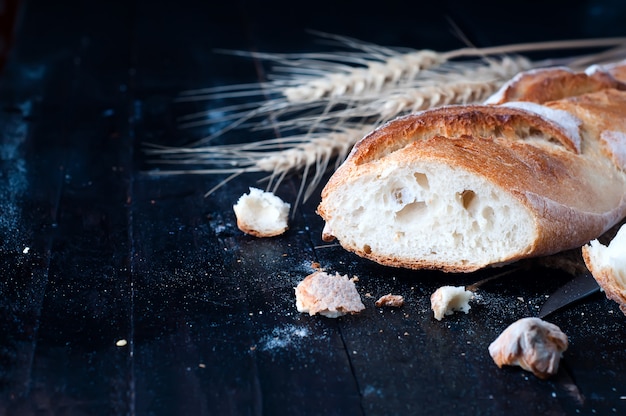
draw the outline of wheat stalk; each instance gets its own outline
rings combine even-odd
[[[178,147],[174,148],[151,145],[144,152],[159,159],[147,161],[153,163],[184,166],[183,170],[149,171],[153,175],[192,174],[212,174],[231,175],[205,194],[206,197],[240,174],[266,172],[271,174],[263,179],[268,181],[268,189],[276,189],[289,172],[304,170],[302,184],[309,184],[306,189],[301,185],[297,200],[304,196],[304,201],[309,197],[314,188],[318,185],[332,160],[340,161],[344,159],[355,143],[368,132],[367,128],[345,126],[337,130],[324,133],[320,132],[305,135],[261,140],[249,143],[195,147]]]
[[[403,50],[378,46],[355,40],[347,37],[318,33],[318,35],[337,40],[343,45],[358,51],[354,53],[272,54],[267,53],[232,51],[228,53],[259,59],[273,63],[272,81],[263,83],[243,84],[185,91],[180,95],[179,100],[190,101],[238,97],[263,96],[270,94],[281,94],[290,104],[310,102],[348,96],[353,97],[363,94],[376,94],[390,87],[395,87],[404,82],[414,80],[425,70],[441,66],[456,59],[481,58],[492,56],[517,54],[523,52],[623,46],[626,42],[626,38],[613,38],[525,43],[482,48],[466,47],[444,52],[438,52],[431,50]],[[287,76],[280,77],[279,73]]]
[[[409,112],[421,111],[430,108],[443,105],[475,103],[483,101],[496,91],[500,86],[518,73],[533,67],[532,62],[524,57],[504,57],[500,59],[490,59],[482,61],[480,65],[466,63],[462,65],[457,65],[455,70],[448,69],[444,72],[439,71],[431,73],[423,80],[416,81],[398,88],[390,89],[383,94],[373,95],[349,102],[344,102],[338,99],[328,106],[337,105],[340,109],[333,112],[330,108],[325,112],[319,112],[308,118],[302,117],[291,119],[278,125],[285,128],[293,127],[299,124],[332,122],[338,124],[350,119],[371,118],[370,124],[374,127],[380,123]]]
[[[274,62],[276,66],[268,82],[217,87],[183,92],[178,101],[197,101],[242,98],[247,102],[190,114],[181,119],[183,127],[225,124],[210,135],[187,147],[175,148],[148,146],[147,152],[158,159],[151,161],[165,165],[177,165],[183,168],[151,172],[155,174],[218,174],[229,175],[206,194],[208,195],[234,178],[245,173],[267,172],[268,189],[276,189],[288,173],[301,171],[302,179],[295,206],[302,196],[305,201],[319,184],[332,159],[341,162],[359,139],[378,125],[404,113],[450,104],[464,104],[483,101],[504,83],[523,70],[555,64],[583,65],[598,59],[608,59],[624,53],[625,38],[616,38],[519,44],[488,48],[464,48],[442,53],[429,50],[405,51],[369,44],[341,36],[322,35],[354,50],[348,53],[279,54],[241,53],[237,54]],[[204,146],[212,139],[236,127],[257,130],[286,128],[292,134],[286,137],[263,139],[241,144]],[[575,48],[612,47],[620,44],[622,49],[556,61],[534,62],[526,58],[509,55],[518,52]]]

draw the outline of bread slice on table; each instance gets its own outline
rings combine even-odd
[[[327,241],[337,238],[345,249],[384,265],[417,269],[435,269],[451,272],[466,272],[579,247],[602,234],[626,215],[626,74],[624,62],[606,68],[595,67],[582,74],[559,68],[531,71],[518,75],[484,105],[447,106],[401,117],[380,127],[357,143],[348,157],[324,187],[318,213],[326,221],[322,237]]]

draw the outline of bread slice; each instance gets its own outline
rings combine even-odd
[[[582,247],[583,258],[587,267],[603,290],[608,298],[618,303],[621,311],[626,315],[626,225],[622,225],[617,233],[607,246],[600,243],[597,239]]]
[[[317,212],[326,221],[322,237],[327,241],[337,238],[344,248],[381,264],[398,267],[436,269],[451,272],[470,272],[484,267],[504,264],[524,258],[550,254],[580,246],[602,234],[626,215],[626,93],[620,80],[612,78],[615,67],[600,76],[557,71],[552,94],[537,94],[534,88],[518,90],[514,96],[517,101],[488,105],[449,106],[401,117],[382,126],[357,143],[348,157],[326,184]],[[527,85],[525,78],[538,76],[536,71],[520,75],[515,82]],[[539,73],[544,83],[549,76]]]

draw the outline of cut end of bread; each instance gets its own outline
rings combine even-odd
[[[347,275],[340,275],[338,272],[333,275],[322,271],[317,271],[307,276],[295,289],[297,310],[302,313],[307,313],[311,315],[319,314],[331,318],[336,318],[348,314],[355,314],[365,309],[355,285],[354,280],[349,279]]]
[[[288,228],[288,217],[290,208],[290,204],[283,201],[271,192],[265,192],[259,189],[251,187],[249,194],[242,195],[233,207],[237,220],[237,225],[239,229],[245,233],[258,237],[273,237],[284,233]]]
[[[333,214],[324,216],[326,223],[324,240],[328,242],[330,232],[346,248],[362,256],[387,265],[412,268],[428,268],[449,271],[473,271],[488,265],[501,264],[513,259],[527,248],[535,238],[535,230],[526,225],[534,222],[525,207],[517,200],[485,179],[466,171],[437,162],[419,161],[404,166],[397,164],[365,173],[334,190],[332,198],[323,200],[320,212]]]
[[[618,303],[622,312],[626,315],[626,225],[623,225],[610,243],[606,246],[602,244],[597,240],[591,241],[589,245],[585,245],[582,249],[585,264],[608,298]]]

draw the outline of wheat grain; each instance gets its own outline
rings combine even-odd
[[[404,113],[424,110],[442,105],[475,103],[483,101],[496,91],[502,84],[521,71],[531,68],[531,62],[523,58],[514,59],[506,57],[501,60],[490,60],[487,66],[470,69],[440,76],[433,76],[431,80],[413,88],[395,89],[388,92],[383,96],[362,105],[356,105],[337,116],[341,118],[378,116],[381,121],[388,120]]]
[[[289,102],[293,103],[317,101],[321,99],[339,97],[347,95],[360,95],[366,92],[370,94],[379,92],[390,85],[396,85],[402,81],[412,79],[422,70],[439,65],[444,62],[442,55],[430,50],[422,50],[388,58],[386,62],[370,61],[365,68],[351,68],[345,73],[332,73],[305,83],[296,87],[285,88],[283,93]]]
[[[357,96],[364,93],[375,94],[389,87],[398,86],[401,82],[413,80],[426,69],[438,67],[454,59],[468,57],[484,57],[494,55],[510,54],[524,51],[535,50],[575,48],[608,45],[625,44],[625,38],[614,38],[612,39],[548,42],[510,45],[486,48],[462,48],[443,53],[430,50],[421,50],[404,53],[390,52],[376,59],[371,57],[361,64],[365,67],[350,68],[329,73],[312,80],[301,79],[298,86],[285,88],[282,93],[290,103],[308,102],[331,98],[346,96]],[[321,63],[313,61],[318,66]]]

